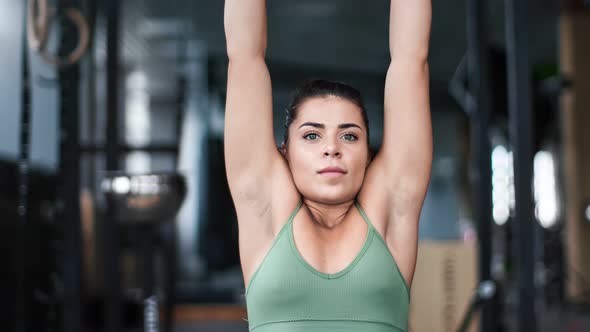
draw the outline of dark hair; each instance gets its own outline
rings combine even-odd
[[[286,111],[286,117],[283,143],[286,144],[288,140],[288,129],[296,117],[298,108],[307,100],[311,98],[333,96],[345,99],[353,103],[360,108],[367,132],[367,143],[369,136],[369,126],[367,113],[359,91],[351,86],[347,84],[340,82],[324,80],[309,80],[300,85],[296,90],[292,101]]]

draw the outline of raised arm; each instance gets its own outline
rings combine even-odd
[[[271,83],[270,76],[264,59],[267,42],[266,0],[225,0],[224,21],[228,56],[229,60],[224,138],[226,170],[231,191],[235,201],[245,197],[255,195],[251,190],[262,190],[265,185],[263,181],[279,154],[275,145],[273,133]]]
[[[431,0],[392,0],[390,15],[390,41],[391,63],[386,77],[384,109],[384,135],[381,149],[378,157],[386,171],[386,177],[394,197],[400,200],[415,205],[402,207],[416,216],[420,209],[429,183],[432,160],[432,132],[429,99],[429,73],[427,60],[431,25]]]
[[[430,178],[432,159],[432,134],[429,101],[429,81],[427,57],[431,22],[431,0],[392,0],[390,18],[390,41],[391,63],[386,77],[384,111],[384,135],[381,148],[368,169],[361,198],[365,205],[372,205],[375,219],[385,221],[385,238],[405,279],[411,284],[416,265],[418,234],[418,222]]]

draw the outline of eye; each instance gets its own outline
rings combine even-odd
[[[341,136],[345,139],[343,140],[350,141],[354,141],[358,140],[358,137],[354,134],[348,133]]]
[[[303,136],[303,138],[307,140],[315,140],[320,136],[316,133],[309,133]]]

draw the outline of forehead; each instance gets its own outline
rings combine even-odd
[[[364,123],[362,115],[362,110],[352,102],[342,98],[333,96],[327,96],[325,97],[316,97],[306,100],[299,108],[295,122],[295,123],[314,122],[323,123],[327,125],[337,125],[341,123],[355,123],[364,128]]]

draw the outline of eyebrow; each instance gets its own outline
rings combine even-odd
[[[311,122],[305,122],[297,129],[299,129],[305,126],[309,126],[317,128],[325,129],[325,125],[321,123]],[[344,129],[351,128],[355,127],[362,130],[362,128],[358,125],[354,123],[341,123],[343,124],[339,124],[338,127],[340,129]]]

